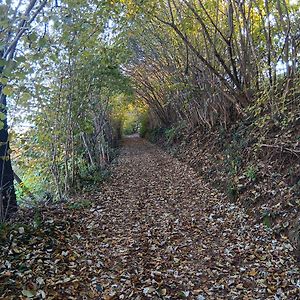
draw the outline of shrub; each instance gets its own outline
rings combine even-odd
[[[172,127],[165,130],[165,135],[167,144],[172,144],[174,141],[177,134],[177,129],[176,127]]]
[[[146,112],[141,116],[140,123],[139,133],[142,138],[145,138],[149,132],[149,117],[148,112]]]

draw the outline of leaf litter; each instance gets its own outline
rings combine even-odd
[[[293,254],[293,248],[286,236],[276,234],[262,224],[258,224],[247,214],[243,208],[227,200],[225,196],[214,189],[185,164],[172,157],[157,147],[141,139],[135,138],[127,138],[117,164],[113,166],[112,177],[93,193],[78,196],[72,201],[90,201],[92,205],[78,206],[73,209],[66,203],[50,207],[43,207],[39,213],[39,224],[34,227],[23,225],[13,227],[1,241],[0,278],[0,299],[194,299],[198,300],[213,299],[300,299],[300,285],[299,266]],[[27,215],[28,221],[34,217]]]

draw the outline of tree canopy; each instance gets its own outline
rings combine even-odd
[[[8,142],[11,137],[13,163],[16,169],[31,186],[34,181],[39,190],[49,190],[61,200],[74,189],[82,187],[85,179],[90,178],[97,168],[105,166],[111,159],[113,146],[120,137],[123,125],[131,130],[140,128],[142,123],[150,128],[160,127],[181,126],[192,129],[198,127],[209,130],[217,126],[227,127],[251,106],[256,114],[269,110],[272,114],[285,113],[284,103],[293,99],[298,82],[299,34],[299,5],[296,1],[274,0],[225,1],[221,0],[195,1],[186,0],[140,1],[69,0],[43,1],[33,0],[26,3],[6,0],[1,4],[0,37],[1,98],[2,156],[10,163]],[[2,167],[4,174],[10,173],[6,180],[12,180],[12,168],[6,162]],[[8,136],[8,122],[12,128]],[[137,113],[133,112],[135,106],[137,102]],[[41,182],[45,183],[44,188],[39,187]],[[137,123],[133,127],[130,122]]]

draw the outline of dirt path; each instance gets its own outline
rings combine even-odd
[[[66,209],[61,215],[63,222],[61,226],[60,238],[56,237],[56,250],[51,252],[39,270],[37,260],[32,263],[33,275],[32,282],[41,277],[46,283],[42,289],[47,295],[47,299],[228,299],[300,299],[300,285],[299,270],[293,257],[291,245],[285,237],[274,237],[271,231],[264,229],[264,225],[253,225],[252,221],[238,206],[227,202],[224,197],[198,178],[192,169],[151,144],[138,138],[127,138],[117,164],[113,167],[112,176],[104,185],[102,191],[88,196],[89,199],[96,199],[96,204],[91,208],[87,208],[71,213]]]
[[[286,238],[275,239],[270,232],[264,230],[263,226],[254,226],[240,208],[231,203],[227,203],[223,196],[202,182],[191,169],[147,142],[137,138],[129,138],[125,142],[119,163],[114,169],[112,178],[105,186],[103,196],[107,201],[100,222],[106,235],[107,247],[103,254],[106,258],[108,268],[113,278],[107,280],[108,288],[115,291],[119,298],[128,299],[150,298],[155,299],[178,299],[182,298],[195,299],[274,299],[274,295],[278,293],[278,299],[298,299],[300,285],[296,275],[298,271],[290,252],[291,248]]]

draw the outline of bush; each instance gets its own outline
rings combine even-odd
[[[93,202],[89,200],[83,199],[84,200],[80,200],[73,202],[72,202],[68,204],[68,208],[74,210],[87,209],[92,207],[93,203]]]
[[[175,138],[177,134],[177,129],[176,127],[172,127],[165,130],[165,135],[167,144],[171,144],[173,143]]]
[[[146,137],[149,132],[149,117],[148,112],[146,112],[141,116],[140,123],[139,133],[142,138],[146,138]]]
[[[80,180],[84,187],[87,184],[96,184],[96,183],[104,181],[105,179],[109,177],[110,173],[111,172],[107,169],[102,169],[102,168],[98,166],[93,166],[85,165],[81,167],[80,172]]]

